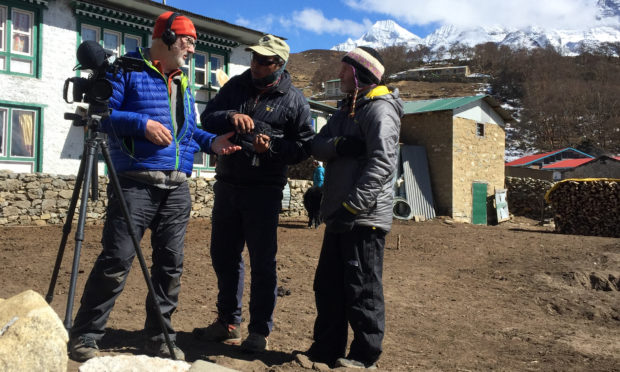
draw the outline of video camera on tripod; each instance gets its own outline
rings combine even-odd
[[[144,63],[141,59],[124,56],[122,57],[116,57],[112,51],[103,48],[97,42],[88,40],[84,42],[79,46],[76,54],[79,64],[73,70],[88,70],[92,71],[88,78],[78,77],[71,77],[66,79],[63,89],[63,98],[68,103],[83,102],[89,104],[88,116],[97,115],[102,118],[109,115],[108,101],[114,91],[111,84],[106,78],[106,73],[110,72],[115,75],[121,70],[127,72],[144,70]],[[74,126],[82,126],[87,125],[87,118],[79,114],[71,113],[66,113],[64,117],[68,120],[72,120]],[[68,100],[69,87],[71,83],[72,87],[71,94],[72,101]]]

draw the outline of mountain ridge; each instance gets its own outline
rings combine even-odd
[[[535,25],[519,28],[496,26],[459,27],[454,25],[443,25],[430,34],[423,38],[407,30],[391,19],[378,21],[361,37],[355,40],[349,39],[340,44],[333,46],[330,50],[343,51],[349,51],[359,46],[368,46],[376,49],[380,49],[390,46],[402,45],[411,50],[421,47],[426,47],[435,52],[442,50],[446,51],[458,44],[472,47],[476,45],[491,42],[507,46],[513,49],[525,48],[530,49],[552,47],[564,55],[578,55],[585,49],[598,49],[605,43],[620,43],[620,0],[599,0],[597,4],[599,25],[584,30],[572,29],[550,29]]]

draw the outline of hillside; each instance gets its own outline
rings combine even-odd
[[[287,69],[291,74],[292,79],[295,86],[302,90],[306,97],[310,97],[315,93],[320,91],[320,88],[311,84],[315,74],[319,71],[331,77],[325,80],[337,78],[340,66],[340,59],[344,56],[344,52],[317,49],[291,54],[289,58]]]
[[[340,60],[344,56],[344,52],[328,50],[309,50],[303,52],[291,54],[287,68],[291,75],[294,84],[297,88],[301,89],[306,97],[310,97],[322,91],[318,82],[337,78],[340,67]],[[395,81],[388,84],[399,89],[401,96],[404,100],[415,100],[467,96],[480,94],[485,90],[485,85],[478,82],[436,82],[414,81]]]

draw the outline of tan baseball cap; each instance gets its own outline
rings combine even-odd
[[[269,34],[260,38],[257,44],[249,47],[244,50],[249,51],[253,51],[261,55],[268,56],[272,56],[276,55],[280,57],[285,61],[287,61],[289,57],[290,48],[286,42],[279,38]]]

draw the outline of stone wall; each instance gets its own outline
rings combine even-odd
[[[429,171],[431,175],[431,182],[436,210],[439,215],[450,215],[453,202],[452,182],[453,178],[453,163],[452,144],[453,140],[452,121],[452,113],[448,111],[437,111],[412,115],[405,115],[401,121],[400,141],[405,144],[412,145],[425,146],[429,165]]]
[[[503,128],[496,124],[484,123],[484,136],[477,136],[477,121],[456,117],[454,119],[453,134],[454,138],[452,147],[454,156],[453,165],[453,197],[452,216],[455,220],[472,221],[473,199],[472,187],[474,183],[482,183],[487,185],[487,196],[493,196],[496,190],[504,189],[504,166],[505,134]]]
[[[75,184],[75,176],[68,176],[37,173],[14,173],[7,171],[0,171],[0,226],[33,225],[47,225],[64,224],[66,219]],[[192,200],[192,206],[191,217],[210,217],[213,205],[213,185],[215,181],[202,178],[193,178],[188,181]],[[289,208],[282,211],[281,217],[295,217],[306,216],[306,212],[303,206],[303,193],[312,185],[312,181],[302,180],[289,180],[290,194]],[[85,221],[89,224],[98,224],[103,223],[107,201],[107,177],[99,177],[98,182],[99,195],[98,200],[89,199]],[[79,202],[73,219],[77,222],[79,206]]]
[[[67,176],[38,173],[14,173],[0,170],[0,226],[33,225],[47,225],[64,224],[67,214],[75,185],[75,176]],[[553,182],[527,178],[506,177],[507,198],[510,214],[537,219],[553,217],[553,211],[544,199],[544,195],[552,186]],[[215,181],[202,178],[193,178],[188,181],[192,198],[192,218],[203,217],[210,218],[213,205],[213,185]],[[281,210],[281,218],[307,217],[307,214],[303,206],[303,195],[308,188],[312,186],[312,181],[304,180],[289,180],[290,196],[289,208]],[[89,199],[86,220],[88,224],[103,224],[107,202],[107,177],[99,177],[99,200]],[[73,219],[77,221],[77,210]]]

